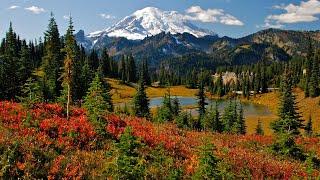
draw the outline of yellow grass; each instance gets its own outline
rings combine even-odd
[[[262,94],[250,99],[249,102],[251,102],[267,106],[271,111],[274,115],[263,117],[247,117],[247,121],[246,119],[248,129],[248,133],[254,133],[255,127],[257,126],[258,118],[262,121],[265,133],[269,135],[269,134],[273,133],[272,132],[270,128],[270,123],[275,120],[277,119],[277,112],[279,101],[279,93],[277,92],[269,92],[271,93]],[[296,95],[296,99],[298,107],[303,119],[304,119],[306,123],[308,119],[311,114],[313,121],[313,127],[315,131],[319,132],[320,128],[320,108],[319,104],[320,98],[304,98],[304,93],[301,89],[296,89],[295,88],[294,93]],[[241,101],[249,101],[244,99]]]
[[[271,115],[267,116],[260,116],[258,117],[254,116],[250,116],[246,118],[247,131],[250,134],[254,133],[259,119],[261,120],[263,125],[264,131],[266,135],[271,135],[272,131],[270,128],[270,123],[277,119],[277,112],[279,101],[279,92],[272,92],[264,94],[249,98],[251,100],[243,99],[240,100],[244,102],[249,102],[263,105],[268,107],[272,113]],[[318,132],[320,131],[320,107],[319,105],[320,97],[316,98],[304,98],[304,92],[299,89],[295,89],[294,92],[297,98],[297,101],[300,112],[306,122],[310,114],[312,117],[314,130]],[[112,87],[112,98],[114,103],[118,103],[129,102],[135,94],[136,88],[121,84],[118,80],[112,79],[108,79],[108,81]],[[197,89],[189,89],[183,86],[175,86],[170,88],[171,95],[176,96],[194,97],[197,92]],[[167,92],[167,88],[147,87],[147,93],[148,97],[159,97],[163,96]],[[182,107],[185,109],[191,109],[196,107],[193,105],[191,106]],[[156,111],[156,108],[152,108],[153,115]],[[210,97],[214,99],[218,97],[212,96]],[[207,95],[209,98],[210,96],[208,93]]]
[[[113,102],[116,103],[121,103],[130,101],[136,92],[136,91],[135,87],[131,87],[127,85],[121,84],[118,80],[107,78],[108,82],[111,84],[112,90],[111,90]],[[189,89],[183,86],[174,86],[170,88],[170,92],[172,96],[180,96],[191,97],[195,96],[195,95],[197,91],[196,89]],[[165,95],[168,91],[168,89],[167,88],[153,87],[148,87],[146,93],[147,91],[147,96],[150,98],[157,97],[161,97]]]

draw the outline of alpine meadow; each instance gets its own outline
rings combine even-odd
[[[3,0],[0,4],[0,34],[0,154],[0,179],[168,179],[320,179],[320,0],[272,0],[265,2],[246,0],[204,0],[200,1],[164,0],[149,1],[135,0],[109,1],[105,0],[35,1],[17,1]]]

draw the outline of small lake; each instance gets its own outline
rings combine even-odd
[[[268,107],[265,106],[252,103],[242,103],[244,111],[244,116],[267,116],[272,115],[272,114]],[[196,97],[182,97],[178,96],[177,98],[179,99],[180,106],[188,106],[197,105],[198,101]],[[224,109],[228,104],[230,100],[211,100],[207,99],[208,106],[206,107],[213,105],[213,107],[217,101],[218,105],[218,108],[221,113],[223,113]],[[161,106],[163,99],[163,97],[157,97],[155,98],[150,98],[150,108],[153,108]],[[197,113],[196,109],[191,109],[186,111],[191,111],[192,115]],[[125,104],[120,104],[120,106],[121,106]]]

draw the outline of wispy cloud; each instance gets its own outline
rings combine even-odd
[[[31,6],[24,9],[28,11],[29,11],[34,14],[40,14],[46,12],[44,8],[39,7],[35,6]]]
[[[198,21],[208,23],[221,23],[227,25],[243,26],[245,24],[237,18],[227,13],[222,9],[209,9],[205,10],[203,9],[199,6],[193,6],[189,8],[186,11],[187,14],[185,16],[186,19],[194,21]]]
[[[116,17],[112,15],[103,13],[99,14],[100,17],[104,19],[115,19]]]
[[[318,0],[310,0],[306,1],[302,1],[299,5],[296,5],[291,3],[287,5],[284,4],[278,5],[273,6],[274,9],[279,9],[285,11],[284,13],[280,14],[273,14],[269,15],[265,18],[265,22],[264,27],[274,27],[272,26],[279,27],[283,27],[285,23],[286,24],[289,24],[305,22],[310,22],[317,21],[319,18],[316,16],[320,14],[320,1]]]
[[[70,16],[71,15],[65,15],[64,14],[63,19],[68,20],[69,20]]]
[[[12,10],[20,8],[20,6],[14,5],[11,6],[7,8],[10,10]]]

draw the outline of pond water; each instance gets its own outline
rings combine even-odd
[[[272,115],[272,114],[268,107],[265,106],[252,103],[242,103],[244,111],[244,116],[267,116]],[[182,97],[178,96],[179,102],[181,106],[188,106],[197,105],[197,101],[198,101],[196,97]],[[230,100],[211,100],[207,99],[208,106],[215,105],[216,101],[218,104],[218,108],[221,113],[223,113],[224,108],[228,105],[229,101]],[[163,99],[163,97],[158,97],[156,98],[150,98],[150,108],[158,107],[161,106]],[[191,109],[187,111],[191,111],[192,114],[196,114],[197,113],[196,109]]]

